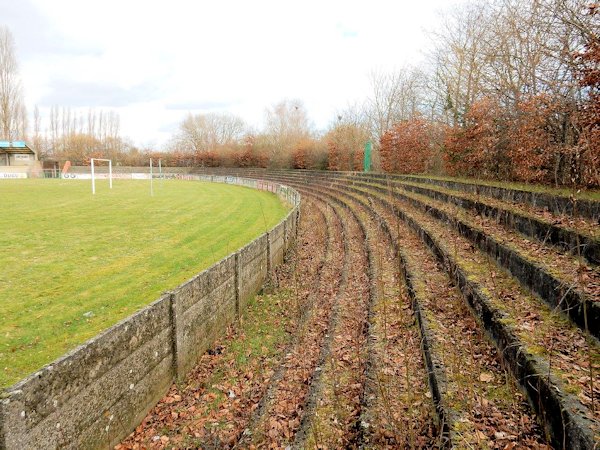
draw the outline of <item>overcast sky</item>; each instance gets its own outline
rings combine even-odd
[[[325,129],[337,111],[350,103],[363,100],[369,93],[368,73],[374,70],[392,70],[407,64],[419,64],[428,41],[426,30],[434,29],[442,11],[459,0],[334,1],[190,0],[0,0],[0,25],[8,26],[15,38],[28,112],[37,104],[44,118],[52,105],[86,109],[90,107],[116,110],[121,118],[121,133],[141,146],[159,147],[168,140],[188,112],[229,112],[239,115],[256,128],[261,128],[265,109],[284,98],[302,99],[317,129]]]

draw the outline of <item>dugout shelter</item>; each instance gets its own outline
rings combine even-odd
[[[27,176],[36,175],[41,169],[41,164],[36,151],[28,146],[24,141],[0,141],[0,173],[5,175],[5,177],[12,177],[8,174],[24,174]]]

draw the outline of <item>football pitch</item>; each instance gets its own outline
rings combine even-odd
[[[0,180],[0,183],[0,366],[0,389],[12,384],[158,298],[162,292],[173,288],[271,228],[283,218],[288,209],[274,194],[241,187],[195,181],[158,180],[154,184],[154,195],[150,196],[149,182],[116,180],[111,191],[106,180],[96,182],[96,195],[92,197],[90,180]]]

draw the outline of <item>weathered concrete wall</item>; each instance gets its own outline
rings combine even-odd
[[[239,294],[239,310],[241,314],[244,311],[247,303],[261,288],[267,278],[268,272],[268,237],[266,233],[241,249],[238,253],[238,272]]]
[[[12,387],[2,401],[6,449],[49,448],[93,448],[106,447],[134,427],[170,386],[173,378],[172,314],[170,296],[164,296],[152,304],[89,341],[85,344]]]
[[[269,236],[269,242],[270,248],[269,255],[271,260],[270,263],[270,267],[275,267],[283,262],[284,258],[285,244],[285,220],[270,231]]]
[[[179,377],[184,376],[195,365],[199,358],[211,345],[220,332],[235,320],[236,314],[236,260],[235,255],[231,255],[190,280],[173,291],[173,304],[176,320],[176,357],[177,373]]]
[[[293,213],[295,214],[290,214],[285,220],[285,250],[288,251],[292,244],[296,239],[296,226],[298,218],[297,212]]]
[[[260,290],[268,275],[268,267],[283,261],[283,244],[295,237],[296,222],[300,198],[296,191],[281,189],[276,184],[222,176],[218,181],[266,189],[277,193],[285,200],[296,206],[271,232],[273,240],[269,246],[270,236],[264,234],[235,253],[225,258],[138,312],[0,394],[0,449],[110,448],[134,429],[147,413],[168,390],[175,378],[183,378],[215,340],[244,310],[248,300]]]
[[[289,249],[296,238],[296,234],[297,214],[295,210],[294,213],[289,215],[284,221],[285,225],[284,235],[285,241],[285,252]]]

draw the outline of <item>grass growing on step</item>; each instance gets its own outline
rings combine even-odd
[[[227,334],[213,344],[212,348],[202,355],[197,365],[188,375],[185,380],[172,386],[169,392],[145,418],[135,432],[117,448],[125,449],[143,447],[152,447],[159,429],[161,437],[169,442],[169,448],[228,448],[238,441],[260,399],[264,395],[292,335],[297,319],[293,314],[290,305],[294,300],[294,294],[290,289],[282,288],[271,294],[259,294],[249,301],[242,320],[227,330]]]
[[[466,178],[450,177],[422,174],[424,175],[410,175],[411,178],[420,179],[429,179],[443,181],[456,182],[468,184],[488,186],[546,194],[563,197],[568,197],[572,194],[570,188],[559,188],[538,184],[532,184],[512,182],[504,182],[489,180],[484,180],[472,178]],[[580,199],[600,201],[600,190],[585,190],[578,195]]]

